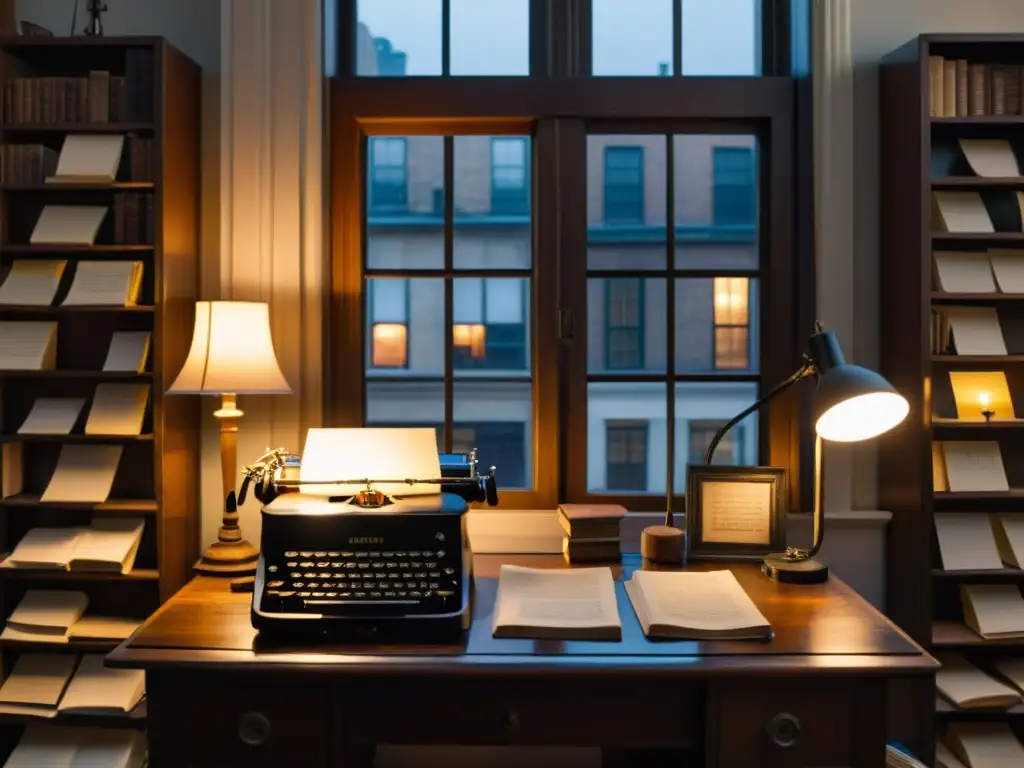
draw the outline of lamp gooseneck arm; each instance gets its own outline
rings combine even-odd
[[[793,374],[724,425],[717,431],[709,444],[704,457],[704,464],[708,465],[712,464],[713,457],[716,449],[723,438],[734,426],[798,382],[806,378],[816,375],[818,371],[817,367],[811,360],[806,360],[802,367]]]

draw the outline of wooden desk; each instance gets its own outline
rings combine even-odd
[[[109,665],[146,669],[152,768],[300,766],[310,768],[358,765],[374,744],[507,744],[601,746],[609,750],[654,749],[686,750],[705,766],[883,766],[886,729],[886,683],[898,677],[932,678],[937,665],[931,657],[837,578],[818,586],[779,585],[764,578],[755,564],[730,567],[776,631],[773,642],[649,642],[643,635],[621,583],[640,563],[628,557],[615,571],[623,633],[622,642],[575,642],[493,639],[490,630],[500,562],[559,567],[562,558],[547,556],[476,556],[473,627],[459,646],[260,648],[249,619],[249,596],[229,593],[222,582],[198,578],[179,592],[108,658]]]

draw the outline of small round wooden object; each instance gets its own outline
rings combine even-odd
[[[668,526],[661,525],[648,527],[643,530],[641,540],[641,553],[644,558],[656,563],[678,563],[682,561],[684,546],[684,534],[680,529]]]

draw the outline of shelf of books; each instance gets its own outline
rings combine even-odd
[[[879,503],[894,514],[889,534],[887,613],[942,662],[936,690],[903,690],[895,725],[896,736],[930,725],[932,734],[919,753],[929,765],[932,750],[972,767],[985,749],[998,748],[1024,766],[1024,514],[1024,88],[1024,35],[923,35],[885,57],[880,77],[881,345],[882,371],[911,401],[911,417],[879,448]]]
[[[164,390],[187,354],[197,283],[199,169],[199,67],[159,38],[0,38],[0,541],[0,609],[5,620],[0,633],[0,759],[16,747],[32,753],[36,742],[60,742],[44,728],[90,725],[126,730],[120,749],[138,749],[138,729],[146,723],[143,674],[104,668],[102,657],[185,582],[197,554],[197,405],[194,398],[164,397]]]

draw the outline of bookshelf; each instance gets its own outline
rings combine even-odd
[[[935,512],[984,514],[1024,510],[1024,295],[1017,293],[948,293],[940,290],[933,277],[933,250],[979,252],[994,249],[1018,249],[1024,260],[1024,230],[1020,213],[997,221],[990,200],[1012,200],[1024,187],[1024,175],[977,176],[958,145],[961,139],[1007,139],[1024,169],[1024,117],[1021,113],[1021,66],[1024,62],[1024,35],[921,35],[884,57],[880,74],[880,327],[882,373],[909,399],[911,410],[906,422],[880,443],[878,464],[879,504],[893,513],[888,542],[887,614],[927,649],[958,651],[983,669],[994,655],[1024,655],[1024,641],[986,641],[964,624],[959,587],[964,584],[1024,584],[1024,571],[1011,568],[989,571],[944,571],[935,532]],[[935,492],[932,473],[932,440],[998,441],[1010,491]],[[948,722],[983,718],[1011,723],[1019,739],[1024,735],[1023,708],[966,714],[923,687],[894,690],[896,712],[890,727],[898,738],[918,733],[919,756],[928,761],[934,738]],[[996,308],[1008,355],[961,355],[932,352],[932,310],[966,306]],[[1016,413],[1003,415],[1001,422],[955,422],[949,371],[1004,371]],[[955,115],[933,115],[930,56],[985,64],[985,92],[968,93],[968,102],[987,114],[963,114],[962,93],[954,106]],[[985,233],[936,231],[932,218],[933,191],[980,192],[997,231]],[[992,78],[1003,77],[998,100]]]
[[[200,68],[166,41],[150,38],[0,38],[0,91],[3,95],[0,144],[44,148],[0,150],[5,163],[0,184],[0,213],[4,222],[0,253],[0,270],[6,270],[14,259],[65,259],[68,263],[53,307],[0,306],[0,320],[45,320],[58,322],[55,370],[0,371],[0,551],[9,553],[29,528],[52,525],[85,525],[96,516],[144,518],[145,528],[134,567],[129,574],[0,569],[0,609],[7,618],[28,588],[83,590],[89,597],[88,613],[145,617],[186,582],[198,553],[198,405],[195,398],[165,397],[164,392],[188,352],[197,294]],[[140,436],[83,435],[84,412],[69,436],[16,434],[37,396],[91,397],[100,382],[151,382],[152,388]],[[114,183],[46,183],[37,171],[12,181],[10,163],[30,157],[53,157],[69,134],[124,134],[121,168]],[[109,500],[102,503],[43,503],[40,498],[64,444],[122,445],[122,455]],[[138,307],[58,306],[69,287],[74,266],[85,260],[141,260],[144,271]],[[102,205],[109,208],[94,245],[30,245],[30,230],[45,205]],[[113,331],[144,330],[153,333],[144,372],[106,372],[101,369]],[[120,242],[114,219],[117,196],[136,195],[151,209],[151,240]],[[111,640],[60,645],[0,640],[5,670],[19,652],[108,652],[118,644]],[[59,717],[51,722],[102,727],[145,727],[145,701],[128,717]],[[27,718],[0,715],[0,754],[12,746]],[[74,82],[108,88],[105,115],[84,101]],[[29,94],[42,99],[55,93],[66,95],[62,102],[33,105]],[[15,91],[24,97],[17,112],[12,105]]]

